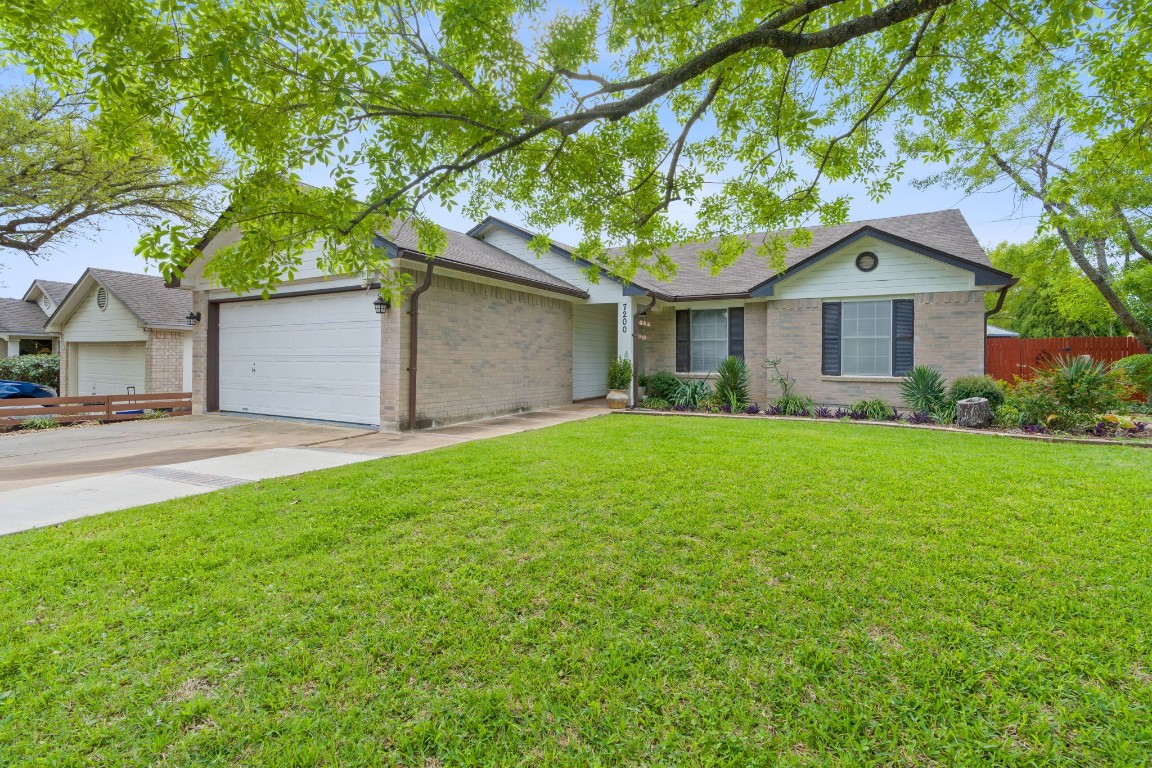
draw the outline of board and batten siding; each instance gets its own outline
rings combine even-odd
[[[531,264],[589,293],[589,303],[619,302],[623,296],[623,286],[605,277],[601,277],[597,284],[590,281],[581,266],[567,258],[551,252],[547,252],[539,257],[527,247],[527,242],[517,235],[498,229],[491,229],[481,239],[527,263]]]
[[[607,383],[608,368],[615,355],[617,340],[616,315],[617,305],[613,304],[573,305],[573,401],[606,396],[608,390]]]
[[[974,290],[974,276],[970,272],[907,250],[870,238],[864,238],[839,252],[827,257],[790,278],[781,281],[775,288],[774,297],[781,300],[792,299],[912,295],[917,293],[967,291]],[[855,266],[855,258],[863,251],[871,251],[877,255],[878,261],[876,268],[869,272],[863,272]]]
[[[77,309],[62,328],[62,340],[67,343],[86,342],[142,342],[147,340],[147,335],[140,320],[120,301],[111,292],[107,292],[107,304],[104,310],[99,309],[96,296],[100,286],[94,286],[84,298]]]

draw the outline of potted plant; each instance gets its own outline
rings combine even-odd
[[[647,395],[647,390],[649,383],[649,378],[648,374],[640,374],[637,376],[638,392],[639,399],[645,399]]]
[[[617,358],[609,364],[607,382],[609,389],[607,400],[610,409],[623,409],[627,407],[629,402],[628,390],[632,382],[632,364],[627,358]]]

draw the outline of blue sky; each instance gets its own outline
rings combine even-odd
[[[962,211],[980,242],[987,248],[1003,241],[1019,242],[1029,239],[1035,231],[1038,211],[1030,208],[1019,210],[1011,193],[1006,191],[984,193],[965,197],[961,192],[942,188],[919,190],[912,187],[911,179],[924,174],[915,172],[894,187],[891,196],[878,203],[870,201],[862,188],[848,186],[829,189],[849,194],[854,198],[851,211],[853,220],[957,208]],[[132,252],[140,232],[125,224],[109,221],[95,238],[76,239],[34,261],[15,251],[0,251],[0,296],[21,296],[32,280],[36,278],[71,282],[77,280],[87,266],[143,273],[148,265]],[[455,213],[451,213],[437,207],[429,207],[429,214],[442,225],[457,230],[466,230],[474,223]],[[578,232],[558,230],[552,233],[559,241],[574,243],[580,239]],[[673,209],[674,214],[686,221],[692,221],[692,212],[685,206]],[[308,179],[322,184],[322,179]]]

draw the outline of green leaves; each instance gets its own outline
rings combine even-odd
[[[1135,130],[1149,86],[1149,9],[1133,2],[1099,8],[1077,1],[1043,4],[1014,0],[995,5],[971,0],[919,4],[911,16],[892,23],[905,4],[840,0],[803,14],[792,6],[730,3],[590,2],[562,7],[534,0],[302,3],[112,0],[101,3],[21,1],[0,24],[0,49],[60,90],[90,90],[98,103],[98,130],[114,145],[146,140],[184,174],[205,173],[222,147],[235,157],[233,223],[253,232],[254,244],[221,254],[220,276],[235,288],[274,278],[276,264],[292,265],[300,243],[322,241],[336,251],[325,258],[340,272],[358,273],[379,259],[363,244],[397,217],[420,216],[425,201],[461,205],[473,219],[502,208],[544,233],[565,225],[581,231],[583,252],[601,257],[606,246],[625,246],[622,254],[600,264],[625,278],[642,268],[661,274],[672,268],[662,254],[669,243],[845,220],[849,200],[826,193],[828,183],[859,183],[875,201],[889,193],[911,146],[891,147],[889,130],[895,125],[937,127],[944,136],[1000,128],[1000,116],[1017,102],[1022,77],[1043,67],[1052,98],[1077,103],[1072,121],[1085,136],[1116,135],[1108,150],[1129,169],[1144,158]],[[287,205],[293,174],[318,165],[333,171],[332,197]],[[927,151],[930,158],[966,163],[970,153],[936,140]],[[1090,88],[1123,104],[1112,110],[1087,97],[1068,100]],[[736,246],[708,256],[717,269],[731,262]],[[696,219],[687,227],[669,212],[687,205]],[[175,246],[165,259],[174,265],[183,256]],[[972,182],[992,171],[985,162]],[[1104,153],[1092,165],[1104,169]]]

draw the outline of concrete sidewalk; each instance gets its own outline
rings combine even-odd
[[[174,463],[134,467],[52,483],[0,490],[0,535],[56,524],[92,515],[206,493],[259,480],[293,475],[392,456],[411,454],[485,438],[496,437],[593,417],[609,411],[601,404],[576,404],[559,408],[410,433],[382,433],[330,428],[339,434],[307,446],[277,447]],[[99,437],[87,436],[93,454],[99,455]],[[96,427],[80,431],[96,433],[105,427]]]

